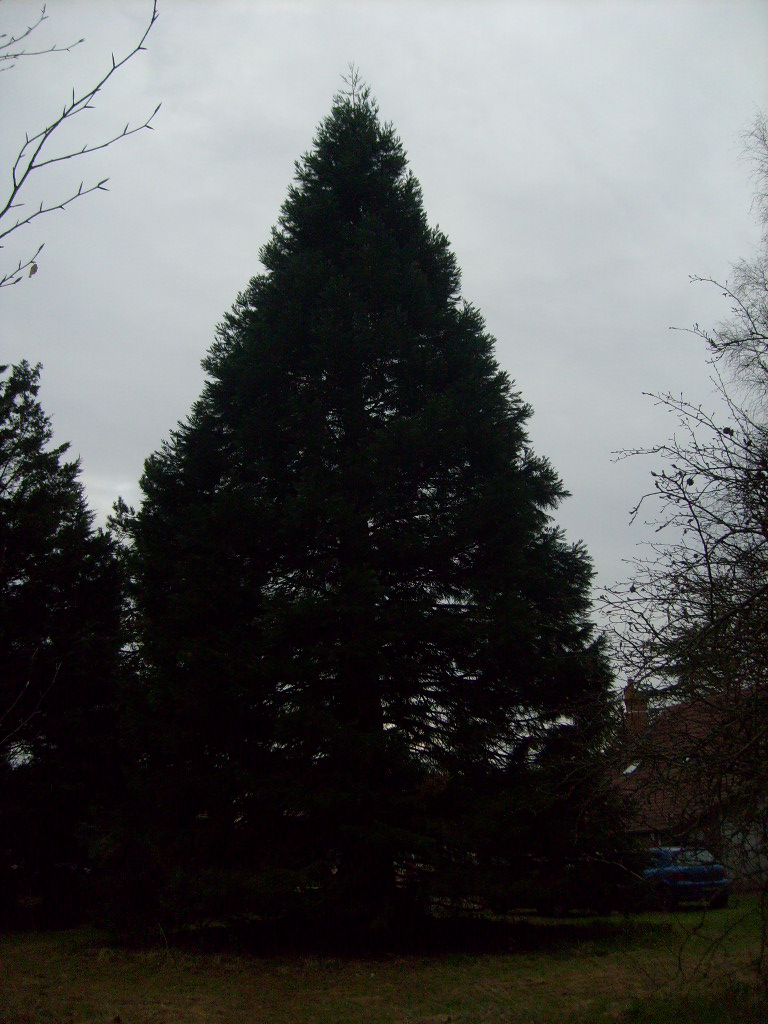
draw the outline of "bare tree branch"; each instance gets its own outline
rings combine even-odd
[[[48,17],[45,3],[41,9],[37,19],[17,36],[0,33],[0,71],[11,70],[19,59],[30,56],[38,56],[53,53],[71,52],[73,48],[83,42],[83,37],[66,46],[60,46],[54,43],[49,47],[40,50],[14,49],[34,32]]]
[[[8,733],[0,736],[0,751],[6,751],[13,743],[14,737],[18,736],[34,719],[38,715],[43,704],[49,693],[53,688],[59,675],[61,664],[57,663],[49,683],[45,689],[38,693],[36,702],[33,708],[27,712],[21,719],[17,720]],[[0,727],[15,711],[18,704],[25,699],[32,686],[32,677],[30,676],[18,693],[13,701],[0,717]]]
[[[57,117],[34,135],[27,134],[11,168],[11,180],[6,198],[0,201],[0,249],[4,247],[4,239],[41,217],[56,210],[63,210],[76,201],[95,191],[106,191],[107,178],[87,185],[82,181],[76,191],[49,201],[44,200],[29,210],[25,209],[25,189],[38,171],[108,148],[123,139],[153,127],[152,122],[160,108],[160,103],[145,120],[137,125],[126,124],[122,130],[104,139],[49,155],[49,145],[61,126],[94,107],[94,101],[113,76],[141,51],[158,16],[157,0],[154,0],[150,19],[140,39],[126,55],[117,61],[112,53],[110,66],[97,82],[78,95],[74,91]],[[65,47],[53,46],[47,49],[32,51],[16,46],[31,35],[47,17],[44,6],[37,20],[16,37],[0,35],[0,69],[7,60],[6,71],[19,57],[69,51],[82,40]],[[37,258],[43,248],[40,244],[33,256],[22,258],[12,270],[0,273],[0,288],[19,283],[27,270],[32,275],[37,270]]]
[[[630,511],[633,521],[643,514],[656,535],[643,554],[629,561],[629,580],[606,589],[602,596],[617,661],[644,700],[649,724],[644,740],[634,737],[634,769],[643,764],[643,797],[653,790],[674,813],[681,838],[708,832],[743,878],[765,892],[768,876],[768,542],[768,124],[762,115],[749,137],[760,186],[755,201],[764,235],[754,259],[737,264],[730,283],[695,276],[691,281],[717,286],[730,304],[730,317],[711,331],[694,324],[690,331],[706,343],[719,404],[717,413],[670,393],[650,396],[675,419],[673,437],[661,444],[618,453],[617,459],[642,456],[652,460],[653,486]]]

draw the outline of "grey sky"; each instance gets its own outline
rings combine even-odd
[[[351,60],[370,84],[384,119],[393,121],[421,183],[429,220],[447,232],[463,272],[463,295],[480,309],[498,343],[497,357],[535,410],[530,427],[535,449],[550,458],[572,494],[557,516],[571,539],[585,540],[603,584],[620,577],[644,530],[628,527],[628,510],[648,484],[648,465],[611,462],[612,450],[663,439],[675,426],[641,392],[669,390],[712,404],[702,343],[670,326],[712,325],[729,312],[718,290],[688,283],[690,273],[726,278],[731,264],[752,253],[759,233],[750,212],[750,164],[741,157],[741,134],[768,100],[768,4],[763,2],[633,3],[358,1],[353,3],[163,0],[146,52],[126,67],[74,133],[80,145],[146,116],[162,100],[155,128],[53,174],[41,193],[49,197],[69,182],[110,176],[110,194],[91,196],[16,236],[26,252],[46,241],[37,276],[1,293],[2,360],[43,362],[42,400],[60,440],[82,456],[84,484],[101,521],[118,494],[135,504],[143,460],[187,413],[203,382],[199,362],[213,339],[215,326],[253,274],[300,155],[307,150]],[[83,86],[141,36],[152,2],[50,0],[39,42],[87,40],[71,53],[29,59],[0,77],[0,172],[4,181],[24,132],[45,125],[74,87]],[[34,19],[39,2],[0,0],[0,32]]]

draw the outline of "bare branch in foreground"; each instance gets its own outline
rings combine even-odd
[[[37,50],[15,49],[20,43],[29,38],[42,23],[48,19],[45,3],[41,9],[37,19],[28,26],[17,36],[0,33],[0,72],[11,70],[19,59],[24,57],[45,55],[51,53],[59,53],[70,52],[76,46],[83,42],[83,37],[65,46],[60,46],[54,43],[49,47]]]
[[[74,91],[58,116],[37,133],[25,137],[12,166],[9,190],[4,200],[0,198],[0,250],[6,244],[3,240],[39,218],[56,210],[62,210],[77,200],[92,192],[106,190],[106,178],[92,184],[81,183],[76,191],[50,200],[45,200],[25,211],[25,190],[38,171],[105,149],[130,136],[153,127],[152,122],[160,108],[160,103],[145,120],[137,125],[126,124],[122,131],[98,141],[48,156],[50,143],[62,125],[94,107],[94,101],[113,76],[141,51],[158,16],[157,0],[154,0],[150,19],[140,39],[126,55],[117,61],[112,54],[109,68],[96,83],[77,96]],[[54,46],[35,51],[17,47],[48,17],[44,6],[37,20],[16,37],[0,35],[0,67],[9,70],[20,57],[69,51],[82,40],[65,47]],[[36,272],[38,256],[44,246],[40,245],[32,256],[21,258],[14,269],[0,273],[0,289],[20,282],[25,270]]]

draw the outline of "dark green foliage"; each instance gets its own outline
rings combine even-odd
[[[109,538],[92,530],[92,515],[86,508],[77,461],[63,461],[67,446],[52,447],[52,429],[38,402],[39,369],[24,362],[4,371],[0,384],[0,862],[19,864],[17,870],[44,887],[58,864],[82,862],[96,808],[106,802],[115,759],[114,711],[111,688],[118,644],[119,581]]]
[[[477,793],[522,792],[540,757],[578,733],[581,752],[601,734],[608,674],[587,617],[591,568],[582,547],[568,545],[549,518],[566,492],[549,464],[531,452],[525,428],[530,411],[498,366],[480,314],[459,298],[459,271],[445,235],[427,225],[419,184],[407,168],[403,147],[366,92],[355,87],[338,99],[297,172],[270,242],[260,251],[265,273],[253,279],[223,323],[204,363],[209,379],[189,418],[145,465],[143,505],[132,524],[137,608],[144,673],[138,742],[164,848],[197,871],[214,864],[247,869],[258,879],[240,905],[262,910],[295,898],[334,902],[371,919],[393,902],[394,866],[407,856],[439,860],[446,845],[465,848]]]

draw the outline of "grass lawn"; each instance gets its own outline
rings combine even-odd
[[[496,1024],[627,1021],[642,1024],[672,1020],[677,1024],[766,1020],[766,1005],[753,1017],[743,1001],[734,1009],[723,991],[726,986],[748,980],[761,941],[756,903],[744,896],[726,911],[639,915],[630,918],[580,919],[562,923],[538,919],[511,926],[508,952],[490,954],[392,957],[361,959],[264,957],[158,950],[132,951],[108,947],[100,934],[88,930],[6,935],[0,938],[0,1024],[178,1024],[214,1022],[288,1024]]]

